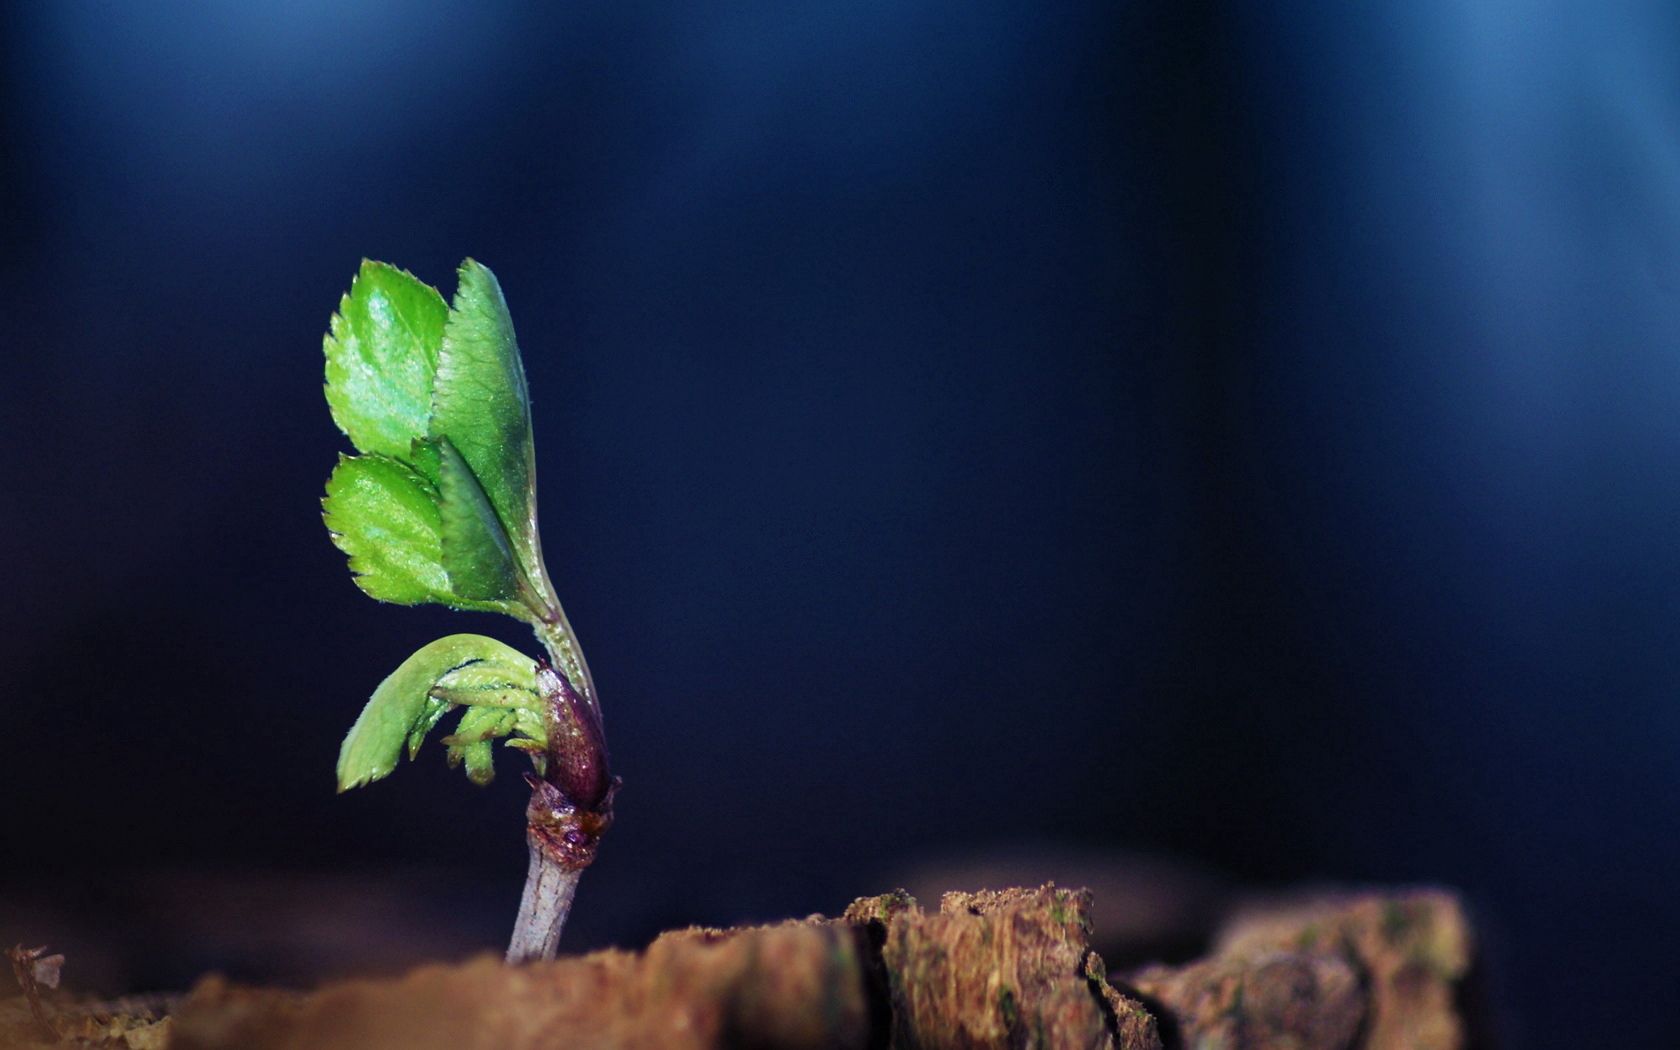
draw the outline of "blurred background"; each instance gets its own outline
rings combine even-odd
[[[17,4],[5,10],[0,115],[0,459],[7,826],[0,875],[0,942],[48,942],[69,953],[66,981],[112,991],[185,986],[206,969],[282,981],[502,946],[524,874],[523,796],[512,752],[491,789],[473,790],[432,745],[385,783],[336,798],[336,746],[373,686],[413,649],[445,632],[477,630],[535,650],[519,626],[485,616],[378,605],[359,594],[321,526],[317,499],[342,440],[321,399],[321,333],[363,255],[399,263],[449,293],[466,254],[495,268],[511,302],[533,391],[543,526],[551,572],[593,663],[624,793],[563,947],[638,946],[663,927],[838,911],[854,896],[1005,863],[1026,877],[1142,872],[1159,898],[1311,882],[1452,884],[1467,894],[1484,936],[1491,999],[1511,1045],[1663,1045],[1680,1030],[1672,949],[1680,926],[1680,10],[1668,3],[1546,4],[977,3],[433,5],[161,2],[129,5]]]

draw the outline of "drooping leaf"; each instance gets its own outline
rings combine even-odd
[[[489,707],[475,707],[467,710],[454,733],[442,740],[448,749],[448,760],[451,766],[465,762],[468,778],[481,786],[490,782],[494,776],[491,742],[514,731],[517,720],[514,712],[508,709]]]
[[[448,438],[439,439],[442,558],[452,592],[473,601],[512,603],[521,597],[523,578],[512,551],[506,531],[487,498],[478,478]]]
[[[469,258],[459,269],[459,282],[444,331],[433,387],[429,432],[434,439],[447,437],[478,480],[488,504],[502,523],[520,571],[535,581],[541,564],[536,518],[531,417],[527,385],[511,319],[500,286],[489,269]]]
[[[334,421],[359,451],[384,455],[407,461],[413,440],[428,436],[435,373],[449,311],[440,294],[407,272],[387,264],[364,260],[349,292],[343,297],[323,343],[326,359],[326,395]]]
[[[471,707],[463,716],[456,731],[442,740],[448,750],[446,759],[452,768],[464,763],[467,776],[473,783],[483,786],[493,781],[493,741],[508,736],[505,744],[525,752],[541,774],[545,770],[544,735],[539,726],[533,730],[534,713],[521,709]]]
[[[512,728],[523,735],[517,739],[539,752],[546,748],[547,736],[540,699],[531,689],[515,684],[502,689],[458,688],[446,684],[464,672],[492,667],[488,664],[471,664],[447,674],[429,691],[427,705],[407,738],[408,757],[413,760],[426,736],[450,711],[463,706],[477,710],[500,711],[512,717]],[[489,673],[502,680],[514,677],[504,670],[494,670]]]
[[[455,747],[501,737],[512,731],[515,720],[512,710],[494,707],[471,707],[464,713],[454,732],[442,740],[447,746]]]
[[[513,676],[525,668],[534,689],[534,663],[526,656],[496,640],[479,635],[459,634],[434,641],[413,654],[378,686],[342,744],[337,769],[338,785],[340,792],[383,778],[393,770],[407,745],[411,750],[419,745],[410,737],[423,721],[441,718],[430,692],[438,681],[452,671],[471,664],[491,664]]]
[[[451,748],[446,756],[450,768],[456,768],[465,762],[467,778],[476,785],[485,786],[493,780],[493,747],[489,741],[478,741]]]

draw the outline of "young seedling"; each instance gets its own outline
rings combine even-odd
[[[581,874],[610,824],[618,781],[609,771],[597,694],[586,663],[548,577],[538,533],[530,406],[523,368],[502,290],[490,270],[470,259],[461,265],[453,304],[406,271],[364,260],[325,337],[326,397],[334,420],[359,454],[341,456],[325,488],[324,521],[363,591],[380,601],[502,613],[531,625],[547,655],[536,661],[491,638],[469,634],[451,635],[420,648],[378,686],[341,746],[336,773],[340,792],[386,777],[405,751],[412,760],[428,733],[454,711],[462,711],[453,733],[442,738],[448,761],[481,786],[493,778],[492,743],[499,739],[527,755],[535,771],[524,775],[533,790],[527,810],[528,876],[507,959],[552,958]]]

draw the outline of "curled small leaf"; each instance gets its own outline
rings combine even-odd
[[[392,772],[406,748],[411,758],[425,735],[444,715],[452,704],[431,695],[440,679],[467,666],[485,665],[535,694],[535,664],[528,657],[494,639],[462,633],[437,640],[413,654],[378,686],[342,744],[337,769],[338,787],[341,792],[382,778]],[[469,763],[469,774],[484,767],[481,763]]]

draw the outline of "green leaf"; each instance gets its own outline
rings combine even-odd
[[[430,695],[435,699],[450,705],[466,706],[510,710],[526,708],[535,702],[535,695],[516,689],[487,690],[483,689],[458,689],[439,684],[432,689]]]
[[[466,696],[481,694],[522,693],[529,699],[521,699],[519,703],[536,703],[539,695],[534,687],[534,677],[528,668],[521,669],[518,674],[511,673],[506,669],[494,664],[472,664],[457,669],[439,679],[433,691],[435,696],[439,690],[448,690]],[[474,701],[458,701],[465,703]]]
[[[468,710],[463,716],[456,732],[442,740],[448,749],[448,761],[452,767],[465,761],[468,778],[480,786],[490,782],[494,775],[491,741],[514,731],[516,719],[511,710],[486,707],[476,707]]]
[[[513,711],[504,708],[490,707],[473,707],[468,709],[462,717],[454,733],[444,739],[443,743],[452,747],[498,738],[506,735],[513,730],[516,720]]]
[[[337,769],[338,788],[341,792],[382,778],[393,771],[407,745],[411,754],[419,745],[410,737],[425,721],[435,724],[441,715],[430,692],[438,681],[454,670],[471,664],[490,664],[514,676],[524,673],[535,691],[534,661],[493,638],[460,633],[433,642],[413,654],[379,685],[341,745]]]
[[[504,529],[475,474],[449,439],[443,438],[437,442],[440,453],[440,498],[442,559],[451,592],[468,600],[509,603],[520,600],[522,577]]]
[[[458,285],[443,335],[432,393],[429,433],[433,439],[448,438],[477,479],[490,506],[503,525],[519,568],[533,583],[540,578],[541,557],[537,534],[531,417],[527,385],[512,324],[500,286],[490,270],[470,258],[460,266]]]
[[[506,744],[524,751],[536,760],[545,753],[546,733],[541,727],[540,714],[528,708],[472,707],[463,716],[455,732],[442,740],[448,749],[447,760],[452,768],[465,763],[468,778],[481,786],[490,783],[494,775],[492,741],[516,733]]]
[[[455,705],[449,701],[429,693],[421,714],[408,733],[406,741],[406,749],[408,757],[411,761],[415,758],[426,737]]]
[[[347,555],[358,587],[377,599],[408,605],[432,602],[456,604],[443,563],[442,522],[435,491],[426,479],[399,461],[381,455],[341,456],[327,484],[322,513],[335,545]]]
[[[417,438],[412,443],[411,450],[404,462],[415,470],[431,483],[434,498],[440,481],[441,466],[440,461],[441,453],[438,443],[427,438]]]
[[[439,293],[407,272],[383,263],[364,260],[330,325],[323,344],[326,358],[326,395],[334,421],[359,451],[408,460],[413,440],[428,436],[434,377],[450,311]]]
[[[450,768],[456,768],[465,762],[467,778],[477,786],[485,786],[494,779],[492,744],[487,741],[480,741],[450,748],[447,757]]]
[[[371,597],[399,604],[437,603],[463,610],[515,613],[517,593],[506,581],[517,579],[507,567],[488,575],[471,560],[458,577],[469,585],[487,579],[505,581],[497,586],[470,586],[461,594],[448,570],[450,549],[461,551],[461,545],[450,543],[449,516],[440,504],[442,498],[430,481],[404,463],[380,455],[342,456],[328,482],[322,515],[335,544],[347,554],[357,585]],[[472,530],[472,521],[456,525],[455,532],[492,547],[500,525],[490,522],[495,531],[487,538]]]

